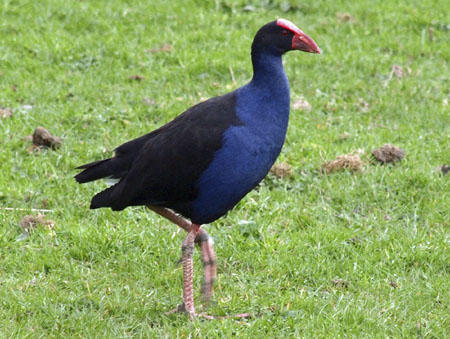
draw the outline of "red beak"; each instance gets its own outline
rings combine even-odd
[[[298,50],[311,53],[315,53],[320,54],[321,52],[319,48],[312,38],[311,38],[306,34],[302,32],[301,34],[295,34],[292,41],[292,49],[294,50]]]

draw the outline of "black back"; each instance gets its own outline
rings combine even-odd
[[[190,217],[190,206],[196,195],[195,183],[213,159],[214,153],[222,146],[222,135],[230,126],[242,124],[235,113],[236,99],[235,91],[226,95],[213,98],[192,107],[169,123],[150,133],[128,142],[117,148],[113,158],[81,166],[85,170],[74,177],[80,182],[86,182],[105,177],[120,178],[120,182],[98,194],[92,199],[91,208],[110,207],[114,210],[121,210],[128,206],[139,205],[154,205],[172,208],[186,217]]]

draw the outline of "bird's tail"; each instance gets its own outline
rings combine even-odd
[[[115,187],[116,186],[112,186],[101,192],[97,194],[92,198],[90,206],[90,209],[95,209],[105,207],[111,207],[110,198],[111,194]]]
[[[92,197],[90,208],[95,209],[105,207],[110,207],[114,210],[122,210],[127,206],[121,203],[125,201],[121,193],[122,187],[120,185],[121,179],[126,173],[126,167],[123,166],[127,162],[122,162],[116,157],[113,158],[92,162],[76,168],[84,170],[75,176],[75,178],[79,183],[85,183],[104,178],[115,180],[114,185]],[[117,196],[121,197],[121,199],[117,200]]]
[[[112,159],[106,159],[104,160],[97,161],[90,163],[77,167],[77,169],[85,169],[74,177],[78,183],[85,183],[107,177],[111,176],[111,169],[108,162]]]

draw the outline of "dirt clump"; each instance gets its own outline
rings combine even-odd
[[[373,155],[375,159],[383,164],[393,163],[397,162],[401,160],[405,157],[405,152],[400,148],[396,146],[389,144],[385,144],[379,148],[372,151],[372,155]]]

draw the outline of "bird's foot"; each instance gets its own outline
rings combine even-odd
[[[252,316],[248,313],[244,313],[232,315],[219,316],[215,316],[209,315],[202,313],[198,314],[195,314],[195,317],[200,317],[211,320],[231,319],[234,318],[242,319],[245,318],[249,318]]]
[[[186,312],[186,307],[185,309],[184,303],[183,303],[179,305],[175,308],[169,311],[165,312],[166,315],[170,315],[170,314],[182,312]]]
[[[234,318],[238,318],[240,319],[245,318],[249,318],[252,316],[248,313],[243,313],[234,315],[218,316],[209,315],[204,313],[196,313],[195,310],[189,311],[186,310],[184,303],[182,303],[175,308],[165,313],[167,315],[169,315],[175,313],[187,313],[189,316],[190,320],[194,320],[196,318],[202,318],[210,320],[217,320]]]
[[[196,317],[198,316],[195,311],[195,309],[191,309],[190,311],[187,310],[184,303],[181,304],[176,307],[176,308],[169,311],[164,314],[169,315],[175,313],[185,313],[189,315],[190,320],[192,320]]]

